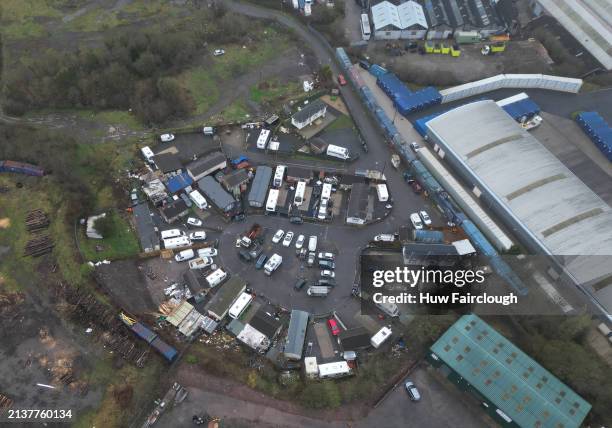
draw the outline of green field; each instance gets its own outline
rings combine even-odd
[[[290,82],[286,84],[281,84],[277,81],[273,81],[269,82],[263,82],[263,83],[252,87],[250,91],[250,99],[258,103],[267,102],[273,102],[279,99],[283,99],[292,98],[301,95],[302,91],[301,85],[297,82]]]
[[[83,256],[87,261],[114,260],[128,258],[136,256],[140,251],[139,242],[135,232],[124,218],[118,215],[113,216],[114,222],[114,231],[111,236],[100,240],[87,238],[82,230],[78,235],[80,249]]]

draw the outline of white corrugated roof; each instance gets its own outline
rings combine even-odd
[[[612,255],[612,209],[527,131],[523,130],[507,113],[493,101],[487,100],[467,104],[430,120],[427,125],[446,147],[447,151],[451,151],[481,180],[481,186],[497,197],[508,212],[515,216],[552,255]],[[599,277],[599,273],[579,258],[570,265],[570,272],[582,282]],[[607,303],[612,311],[612,298]],[[607,265],[606,270],[610,274],[612,268]]]
[[[612,14],[609,1],[597,0],[587,0],[583,2],[575,0],[538,0],[544,9],[556,19],[608,70],[612,69]]]
[[[398,6],[396,6],[388,1],[384,1],[375,5],[371,8],[373,24],[376,31],[391,25],[399,30],[407,29],[415,25],[419,25],[424,28],[428,28],[427,21],[422,6],[411,0]]]

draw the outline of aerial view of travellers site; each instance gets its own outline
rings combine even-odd
[[[612,0],[0,0],[0,427],[153,428],[612,428]]]

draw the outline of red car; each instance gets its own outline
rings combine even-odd
[[[338,82],[340,85],[341,86],[345,86],[347,82],[346,81],[345,77],[342,74],[338,74]]]
[[[335,336],[339,335],[340,331],[340,329],[335,319],[329,319],[328,321],[328,325],[330,329],[333,336]]]

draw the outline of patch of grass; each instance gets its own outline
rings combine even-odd
[[[270,102],[283,97],[284,99],[291,98],[300,94],[301,88],[300,84],[296,82],[290,82],[286,84],[280,84],[277,82],[263,82],[262,84],[252,87],[250,93],[250,99],[258,103],[266,102]]]
[[[125,219],[118,215],[113,215],[113,231],[110,237],[101,240],[95,239],[88,239],[82,231],[78,232],[79,245],[82,253],[87,261],[114,260],[127,258],[136,256],[140,251],[139,243],[135,233]],[[95,250],[98,246],[103,249],[100,251]]]
[[[89,110],[76,110],[75,113],[85,119],[114,126],[122,125],[127,127],[132,130],[139,130],[144,129],[142,125],[134,115],[126,111],[114,110],[109,110],[96,112]]]
[[[237,99],[229,106],[225,109],[218,115],[212,119],[211,123],[223,123],[238,122],[243,121],[249,117],[249,112],[243,100],[241,99]]]
[[[46,33],[44,26],[36,22],[32,18],[28,18],[20,22],[14,22],[3,26],[2,32],[4,36],[8,39],[39,38],[38,37],[43,37]]]
[[[2,12],[2,21],[17,22],[22,22],[28,18],[37,17],[57,17],[61,16],[61,12],[53,7],[53,1],[45,0],[2,0],[1,8]]]
[[[324,130],[329,131],[344,129],[349,129],[353,127],[354,126],[352,121],[351,118],[346,115],[342,114],[340,114],[338,118],[333,122]]]
[[[89,9],[86,13],[76,17],[67,23],[63,28],[68,31],[91,32],[107,30],[115,27],[123,23],[118,16],[118,11],[107,10],[101,7]]]
[[[204,114],[214,104],[219,100],[221,95],[220,86],[239,76],[249,72],[266,62],[279,55],[291,45],[288,37],[268,27],[256,45],[245,47],[237,45],[224,46],[225,54],[211,59],[212,63],[207,65],[193,68],[181,74],[179,78],[181,85],[189,91],[196,104],[196,115]]]

